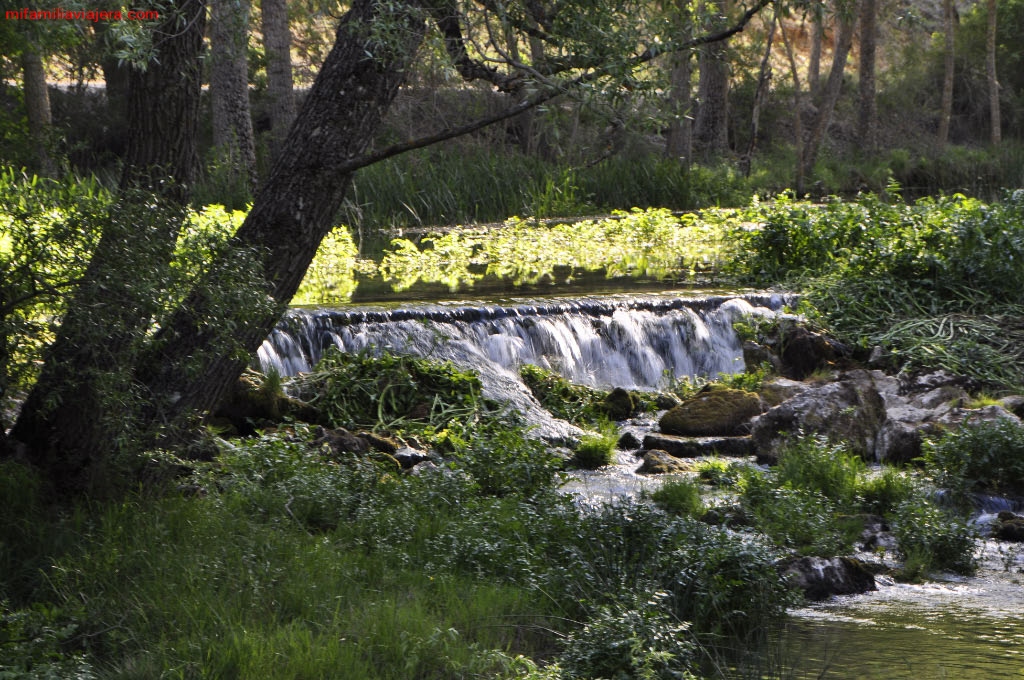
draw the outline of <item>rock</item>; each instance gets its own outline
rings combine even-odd
[[[685,458],[691,458],[716,455],[727,457],[742,457],[756,455],[756,444],[750,436],[738,437],[684,437],[655,433],[649,433],[644,437],[643,448],[647,450],[663,450],[676,457]]]
[[[993,524],[991,534],[993,538],[1005,541],[1018,542],[1024,542],[1024,518],[1009,512],[999,512],[996,522]]]
[[[627,419],[639,410],[637,402],[633,395],[628,391],[623,388],[619,387],[612,390],[605,398],[602,404],[602,408],[611,420],[620,421]]]
[[[783,562],[779,567],[781,572],[791,583],[802,591],[807,599],[814,601],[820,601],[835,595],[858,594],[876,590],[874,575],[860,561],[846,557],[823,558],[817,557],[799,557]]]
[[[230,392],[218,406],[212,417],[220,424],[229,424],[234,433],[241,435],[252,435],[256,430],[279,424],[286,415],[306,422],[315,423],[319,422],[319,413],[314,407],[302,401],[289,397],[282,392],[279,384],[274,383],[258,372],[248,368],[238,379]]]
[[[408,447],[402,447],[391,454],[403,469],[410,469],[423,462],[429,460],[429,455],[421,451]]]
[[[616,446],[620,450],[634,450],[642,448],[642,442],[634,432],[630,431],[625,431],[619,438]]]
[[[364,455],[372,449],[365,439],[350,432],[343,428],[328,430],[318,427],[318,436],[312,442],[313,446],[321,448],[326,447],[332,458],[347,453]]]
[[[733,505],[729,506],[721,506],[708,509],[699,519],[704,523],[716,526],[725,526],[729,528],[737,528],[753,526],[754,522],[748,515],[745,510],[741,505]]]
[[[364,440],[371,449],[391,454],[395,454],[401,447],[396,441],[388,437],[365,431],[361,431],[356,435]]]
[[[745,434],[744,430],[749,421],[762,412],[761,400],[757,394],[735,389],[724,388],[704,391],[665,413],[659,423],[662,433],[687,436],[727,436]]]
[[[782,377],[777,377],[765,382],[759,391],[759,393],[764,401],[771,406],[775,406],[804,392],[812,387],[806,383]]]
[[[1011,395],[1002,398],[998,401],[999,405],[1019,418],[1024,418],[1024,396],[1020,395]]]
[[[417,464],[405,471],[409,474],[417,476],[438,471],[439,469],[437,465],[431,461],[427,460]]]
[[[668,410],[677,406],[682,402],[676,396],[668,393],[658,393],[655,397],[655,405],[658,410]]]
[[[802,326],[795,326],[783,337],[781,355],[783,376],[802,381],[820,368],[824,367],[833,361],[836,355],[833,345],[824,335],[810,331]]]
[[[691,470],[690,466],[662,450],[650,450],[645,452],[642,465],[637,469],[637,473],[644,474],[666,474],[686,472]]]
[[[853,451],[866,456],[874,453],[877,434],[886,417],[885,404],[874,384],[874,372],[855,370],[841,375],[838,381],[813,386],[767,411],[753,422],[751,432],[761,456],[770,457],[776,452],[780,442],[785,436],[799,432],[806,434],[822,434],[831,439],[847,442]]]
[[[752,341],[745,341],[742,348],[744,364],[750,371],[767,363],[773,372],[781,372],[782,368],[782,361],[769,348],[765,346]]]

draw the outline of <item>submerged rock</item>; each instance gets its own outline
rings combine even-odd
[[[877,589],[874,576],[859,560],[847,557],[824,558],[807,556],[790,559],[779,565],[780,571],[793,585],[802,591],[807,599],[814,601],[820,601],[836,595],[862,594]]]

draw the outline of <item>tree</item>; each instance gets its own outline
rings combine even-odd
[[[250,192],[254,191],[257,183],[255,146],[249,100],[247,51],[249,12],[249,0],[210,0],[210,96],[214,154],[218,160],[227,164],[236,182],[244,185]]]
[[[948,140],[952,114],[955,64],[955,37],[954,33],[955,21],[955,9],[952,0],[943,0],[944,61],[944,70],[941,99],[937,143],[940,149],[945,146]]]
[[[702,46],[699,61],[698,106],[693,132],[694,144],[705,157],[718,156],[728,151],[728,112],[729,66],[725,40]],[[726,0],[715,0],[712,10],[713,14],[712,25],[720,28],[725,23],[728,9]]]
[[[866,151],[872,151],[876,145],[877,128],[876,63],[877,39],[877,0],[861,0],[860,17],[859,92],[857,126],[857,135],[861,148]]]
[[[848,0],[837,7],[837,32],[831,66],[828,79],[821,93],[821,100],[803,152],[801,173],[804,178],[811,174],[821,145],[831,122],[833,112],[840,96],[847,58],[852,47],[857,9],[857,0]]]
[[[336,39],[290,131],[285,144],[244,223],[226,243],[196,285],[166,314],[123,278],[137,275],[140,257],[160,264],[166,256],[166,239],[174,230],[175,213],[168,207],[155,229],[152,252],[142,252],[147,239],[127,239],[114,228],[105,256],[102,241],[77,298],[88,305],[80,314],[68,313],[42,375],[25,404],[11,434],[28,447],[30,457],[65,489],[80,490],[104,471],[119,437],[129,435],[124,423],[150,437],[167,436],[217,405],[281,315],[333,222],[355,171],[393,155],[465,134],[518,115],[575,88],[612,84],[653,60],[661,50],[637,47],[637,36],[607,31],[622,20],[620,9],[588,4],[587,21],[568,30],[557,16],[532,3],[510,9],[485,2],[485,14],[469,18],[454,0],[439,5],[410,0],[355,0],[338,24]],[[376,149],[371,144],[424,39],[430,23],[439,31],[454,69],[468,80],[482,80],[514,97],[504,110],[416,139]],[[494,30],[505,19],[524,34],[559,46],[542,64],[501,62],[471,47],[503,33]],[[201,22],[198,16],[185,20],[189,28],[163,40],[160,61],[150,65],[149,72],[160,72],[179,55],[195,65],[199,59],[193,31]],[[735,35],[769,2],[761,0],[728,29],[667,47],[665,51],[688,49]],[[96,313],[117,323],[96,333]],[[123,294],[112,300],[109,281],[119,281],[114,292]],[[468,30],[480,30],[475,41],[466,40]],[[155,298],[167,298],[167,291],[156,291]],[[192,0],[183,10],[203,3]],[[150,177],[148,170],[131,176]],[[142,289],[160,284],[152,279]]]
[[[999,146],[1001,142],[1000,88],[997,76],[996,63],[997,29],[997,0],[987,0],[987,9],[986,54],[986,74],[988,87],[990,110],[990,138],[992,146]]]
[[[267,96],[270,121],[270,147],[272,159],[279,155],[282,144],[295,116],[295,103],[291,54],[292,39],[289,24],[287,0],[262,0],[261,7],[262,27],[267,76]]]

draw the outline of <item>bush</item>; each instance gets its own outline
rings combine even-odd
[[[614,463],[617,447],[618,435],[615,427],[612,423],[602,434],[585,436],[581,440],[575,449],[572,462],[580,468],[592,470]]]
[[[817,491],[807,489],[773,486],[770,480],[752,474],[744,480],[741,502],[754,519],[755,527],[778,545],[794,550],[800,554],[827,557],[847,554],[851,551],[861,528],[858,521],[840,516],[836,503]]]
[[[899,552],[904,560],[903,575],[909,579],[918,579],[935,570],[946,570],[965,575],[972,575],[977,569],[975,533],[971,527],[958,516],[921,498],[912,498],[897,506],[893,523],[893,532],[898,542]]]
[[[700,482],[715,487],[732,487],[738,483],[740,476],[740,465],[720,458],[711,458],[698,461],[696,465],[697,478]]]
[[[988,423],[967,425],[946,434],[937,441],[925,441],[923,447],[923,453],[928,471],[939,486],[950,490],[957,499],[963,501],[966,494],[978,492],[1020,494],[1024,493],[1024,428],[1009,420],[1001,418]]]

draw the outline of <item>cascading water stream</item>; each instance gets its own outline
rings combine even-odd
[[[541,436],[556,440],[574,439],[579,431],[544,412],[520,380],[517,368],[526,363],[554,370],[573,382],[592,386],[655,389],[676,378],[744,371],[741,343],[731,324],[744,316],[771,316],[792,300],[780,295],[711,296],[688,298],[668,294],[654,296],[615,296],[569,300],[537,300],[511,305],[421,305],[395,310],[293,310],[257,351],[261,369],[287,376],[311,370],[327,349],[333,346],[347,352],[391,352],[448,361],[479,372],[486,397],[509,403],[539,427]]]

